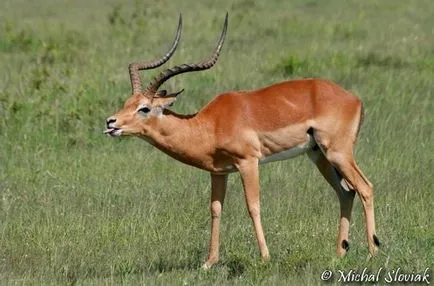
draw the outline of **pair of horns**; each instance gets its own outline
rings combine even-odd
[[[212,55],[208,58],[196,64],[186,64],[178,65],[172,68],[167,69],[161,73],[150,82],[145,91],[145,94],[155,94],[163,83],[172,77],[182,73],[205,70],[214,66],[217,61],[226,36],[228,21],[228,12],[226,15],[223,30]],[[162,65],[169,60],[174,53],[178,45],[181,36],[182,24],[182,17],[180,13],[178,26],[174,42],[171,47],[165,55],[158,59],[150,62],[141,62],[131,63],[129,66],[129,70],[133,95],[134,94],[142,94],[142,87],[139,72],[141,70],[146,70],[156,68]]]

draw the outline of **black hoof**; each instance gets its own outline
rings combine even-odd
[[[374,234],[373,237],[374,242],[376,246],[380,246],[380,242],[377,236]]]
[[[342,248],[346,250],[344,251],[347,251],[348,253],[349,249],[349,244],[347,240],[343,240],[342,243]]]

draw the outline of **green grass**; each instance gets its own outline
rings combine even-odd
[[[26,1],[4,0],[0,12],[0,255],[0,284],[58,285],[75,283],[79,285],[157,284],[194,285],[319,285],[322,270],[400,268],[408,271],[421,271],[434,265],[433,189],[434,27],[434,4],[430,1],[249,1],[187,1],[183,3],[139,1]],[[272,259],[267,265],[260,262],[256,243],[244,203],[239,175],[231,175],[222,221],[221,262],[208,272],[198,269],[206,257],[210,223],[208,208],[210,182],[208,173],[178,163],[139,139],[112,140],[102,134],[105,118],[121,107],[130,94],[127,66],[132,61],[159,56],[172,42],[180,10],[184,19],[183,39],[169,65],[200,60],[211,52],[220,31],[226,10],[230,14],[228,35],[218,64],[210,71],[179,76],[167,83],[169,89],[184,87],[186,91],[172,108],[179,113],[193,113],[221,91],[255,88],[290,78],[319,77],[331,79],[357,94],[365,103],[366,117],[356,152],[357,162],[374,184],[377,233],[383,245],[378,257],[368,262],[363,213],[357,198],[350,233],[350,251],[345,259],[335,259],[335,244],[339,217],[338,202],[334,192],[305,157],[261,166],[262,218]],[[144,79],[148,80],[159,71],[143,72]]]

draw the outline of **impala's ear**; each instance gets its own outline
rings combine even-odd
[[[167,94],[167,91],[165,90],[158,91],[158,97],[155,97],[153,100],[153,104],[154,106],[158,106],[164,109],[170,106],[175,102],[178,95],[184,91],[184,89],[181,90],[173,93]]]
[[[162,97],[154,98],[153,102],[152,103],[153,106],[162,108],[163,109],[164,109],[172,105],[176,100],[176,96],[172,97]]]

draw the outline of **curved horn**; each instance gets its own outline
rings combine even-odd
[[[162,72],[155,78],[151,82],[147,87],[146,91],[151,93],[155,93],[162,84],[166,81],[172,77],[182,73],[197,71],[205,70],[211,68],[217,61],[223,44],[225,39],[227,29],[228,21],[228,12],[226,15],[223,30],[219,39],[216,47],[212,55],[207,59],[203,61],[196,64],[182,64],[166,70]]]
[[[182,16],[180,13],[179,18],[178,26],[175,39],[171,47],[167,53],[159,59],[149,62],[137,62],[129,64],[129,71],[132,89],[132,94],[141,93],[142,91],[142,85],[140,79],[139,71],[142,70],[152,69],[160,66],[167,62],[174,53],[180,40],[182,27]]]

